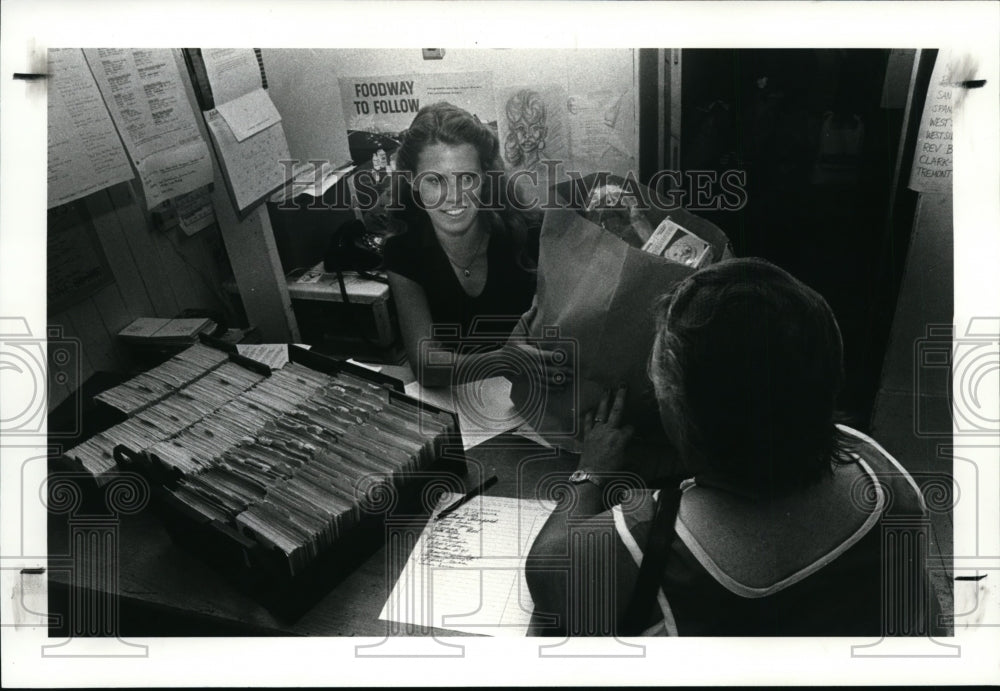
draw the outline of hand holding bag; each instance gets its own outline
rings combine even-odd
[[[541,348],[563,347],[572,356],[573,380],[563,387],[552,387],[529,371],[512,376],[512,401],[531,426],[547,440],[572,447],[582,435],[579,427],[583,412],[595,408],[605,390],[625,383],[629,388],[627,418],[639,432],[663,436],[654,394],[646,369],[654,338],[653,303],[696,269],[641,250],[583,216],[580,189],[593,190],[600,176],[592,175],[577,181],[568,181],[555,187],[565,207],[546,211],[541,231],[535,312],[527,322],[528,340]],[[653,229],[666,217],[710,244],[714,262],[731,256],[726,236],[717,226],[681,209],[672,209],[649,189],[640,187],[642,213]],[[569,185],[580,185],[575,192]],[[607,175],[608,183],[617,179]]]

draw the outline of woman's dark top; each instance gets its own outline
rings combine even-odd
[[[406,231],[387,240],[384,249],[384,268],[414,281],[424,288],[435,329],[436,338],[446,341],[450,338],[466,339],[470,336],[507,337],[522,314],[530,308],[535,292],[536,280],[535,271],[524,268],[522,264],[537,265],[539,233],[537,228],[529,228],[522,258],[519,262],[518,250],[509,232],[492,230],[487,242],[487,281],[481,293],[474,298],[466,294],[435,234],[429,219],[425,215]],[[454,330],[455,325],[461,329],[457,334]]]
[[[892,456],[864,434],[840,425],[841,432],[855,440],[851,453],[864,476],[849,485],[851,510],[868,514],[864,524],[849,533],[844,530],[834,547],[792,526],[787,532],[759,518],[768,514],[746,502],[744,519],[750,540],[719,524],[690,525],[677,515],[655,605],[650,602],[648,628],[641,635],[732,636],[860,636],[941,634],[937,621],[940,608],[930,584],[922,547],[928,538],[927,504],[914,480]],[[646,491],[631,497],[628,509],[619,504],[611,510],[618,538],[623,546],[615,572],[623,579],[641,567],[657,501]],[[718,558],[741,548],[758,564]],[[772,555],[779,551],[803,556],[782,567]],[[697,482],[684,481],[681,492],[698,492]],[[814,535],[823,535],[830,526],[816,526]]]

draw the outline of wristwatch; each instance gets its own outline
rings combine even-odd
[[[606,479],[589,471],[583,470],[575,470],[569,477],[569,481],[574,484],[581,484],[586,482],[590,482],[599,488],[603,488],[606,483]]]

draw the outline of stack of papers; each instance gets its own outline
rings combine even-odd
[[[271,196],[269,201],[273,203],[280,203],[289,201],[304,193],[316,198],[321,197],[331,187],[351,172],[355,167],[352,163],[348,162],[338,167],[334,167],[323,161],[317,169],[316,162],[308,161],[296,163],[291,172],[291,181]]]
[[[206,317],[173,319],[159,318],[138,318],[118,333],[119,337],[130,342],[149,345],[189,345],[197,341],[199,333],[210,333],[216,329],[217,325],[212,319]]]

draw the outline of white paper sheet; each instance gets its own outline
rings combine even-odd
[[[950,193],[952,189],[953,157],[953,111],[958,93],[963,90],[955,87],[955,83],[970,77],[964,72],[970,68],[960,60],[954,51],[942,49],[938,53],[927,91],[927,95],[919,126],[908,188],[918,192],[935,193]]]
[[[212,181],[211,160],[200,136],[197,141],[188,141],[174,148],[158,151],[139,161],[137,168],[139,172],[148,206],[152,208],[165,201],[209,185]]]
[[[148,206],[152,208],[167,200],[210,184],[213,180],[212,165],[207,145],[201,137],[191,106],[183,87],[173,53],[168,49],[83,49],[86,58],[120,135],[139,173]]]
[[[212,225],[216,219],[210,193],[206,187],[199,190],[179,196],[175,200],[179,226],[185,234],[189,236]]]
[[[627,94],[605,90],[596,92],[571,95],[567,101],[571,155],[573,160],[597,163],[605,163],[612,161],[628,160],[630,148],[619,130],[620,112]]]
[[[552,448],[552,444],[538,433],[534,428],[527,424],[524,424],[517,429],[515,433],[516,435],[534,442],[546,448]]]
[[[48,150],[48,208],[61,205],[117,183],[132,179],[134,175],[123,147],[96,83],[80,49],[51,49],[49,53]]]
[[[516,411],[510,398],[511,382],[504,377],[493,377],[456,386],[437,389],[425,389],[417,381],[405,385],[405,393],[435,406],[458,413],[464,446],[466,450],[513,429],[521,427],[526,421]]]
[[[280,343],[271,343],[267,344],[236,344],[238,354],[266,365],[273,369],[280,369],[289,361],[288,344]],[[312,346],[308,344],[293,344],[299,348],[309,350]]]
[[[378,365],[369,364],[369,363],[360,362],[352,358],[348,358],[347,362],[372,371],[377,372],[382,372],[382,366]]]
[[[268,366],[272,369],[281,369],[288,361],[288,345],[283,343],[278,344],[237,344],[237,351],[239,354]]]
[[[524,562],[533,541],[554,507],[553,503],[479,495],[440,521],[431,518],[416,544],[379,617],[383,620],[493,636],[525,636],[529,626],[533,605],[524,577]],[[442,498],[434,515],[462,495],[447,492]],[[406,544],[404,539],[391,544]]]
[[[567,94],[564,86],[556,84],[522,84],[498,89],[497,100],[499,105],[498,132],[504,159],[510,172],[521,170],[535,170],[542,174],[548,170],[541,162],[546,159],[568,162],[570,156],[569,135],[567,120]]]
[[[242,142],[251,136],[281,121],[281,117],[266,91],[260,88],[226,102],[217,102],[216,109],[224,117],[237,141]]]
[[[327,190],[357,167],[352,164],[346,164],[339,167],[332,166],[329,162],[322,162],[318,169],[313,161],[295,163],[291,175],[293,182],[270,197],[270,202],[279,204],[292,199],[302,194],[307,194],[315,198],[321,197]]]
[[[441,101],[447,101],[477,116],[484,123],[496,122],[497,115],[492,72],[457,72],[451,73],[427,72],[402,75],[370,75],[354,77],[340,77],[339,82],[345,120],[348,131],[388,134],[393,137],[410,125],[416,113],[424,105]]]
[[[280,122],[250,137],[242,142],[237,141],[231,129],[216,108],[205,113],[206,123],[215,142],[235,199],[236,207],[241,211],[274,192],[285,183],[285,168],[280,161],[291,159],[284,131]]]
[[[202,49],[201,54],[216,105],[236,99],[262,87],[260,66],[253,49],[228,49]]]

